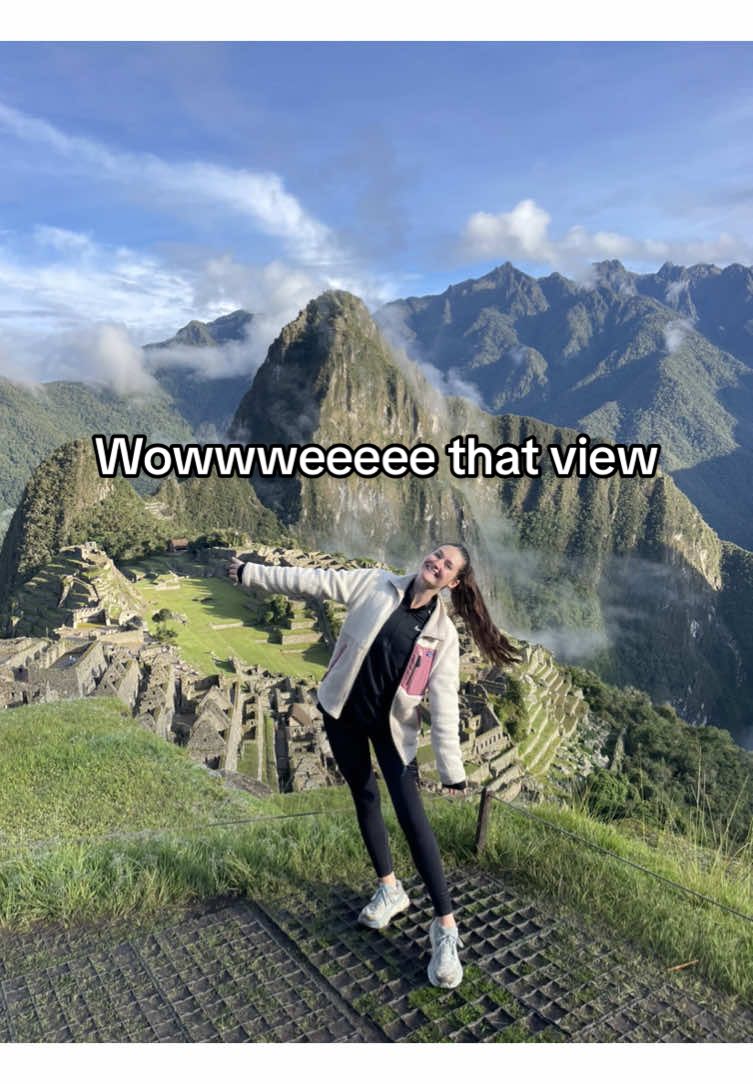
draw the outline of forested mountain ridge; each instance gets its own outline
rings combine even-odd
[[[482,277],[448,287],[442,294],[396,301],[383,307],[375,316],[388,337],[411,355],[475,386],[488,410],[512,410],[615,441],[662,443],[662,463],[721,536],[753,549],[753,272],[735,265],[722,271],[705,265],[688,269],[665,265],[656,275],[634,275],[614,261],[596,265],[588,282],[580,285],[556,273],[536,280],[506,263]]]

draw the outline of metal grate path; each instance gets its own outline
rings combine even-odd
[[[630,947],[583,928],[575,918],[515,894],[494,877],[475,871],[453,878],[452,888],[463,939],[464,982],[456,991],[436,990],[427,983],[429,900],[417,878],[405,881],[413,906],[383,932],[358,927],[354,919],[372,886],[306,885],[306,892],[267,904],[242,900],[216,900],[166,914],[149,927],[122,922],[80,930],[41,928],[22,934],[0,934],[0,1041],[346,1042],[667,1041],[753,1041],[753,1012],[683,974],[671,974]]]

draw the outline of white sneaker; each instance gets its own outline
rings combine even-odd
[[[435,917],[431,924],[429,933],[432,950],[432,956],[428,968],[428,978],[432,985],[445,988],[455,988],[461,983],[463,976],[463,969],[458,957],[457,949],[463,945],[456,925],[444,928]]]
[[[358,917],[360,923],[374,929],[380,929],[386,927],[394,916],[405,911],[410,905],[410,900],[399,880],[394,887],[380,882],[372,898],[361,911]]]

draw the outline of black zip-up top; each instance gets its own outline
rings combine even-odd
[[[435,595],[427,605],[414,609],[410,608],[415,583],[414,579],[405,592],[401,603],[380,629],[365,658],[343,709],[343,715],[356,724],[370,726],[388,717],[393,699],[403,676],[416,640],[426,624],[437,602]],[[430,665],[429,659],[418,655],[413,665]]]

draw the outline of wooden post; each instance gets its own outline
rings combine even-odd
[[[493,792],[486,787],[481,792],[474,848],[475,855],[481,854],[485,845],[490,810],[493,799]]]

